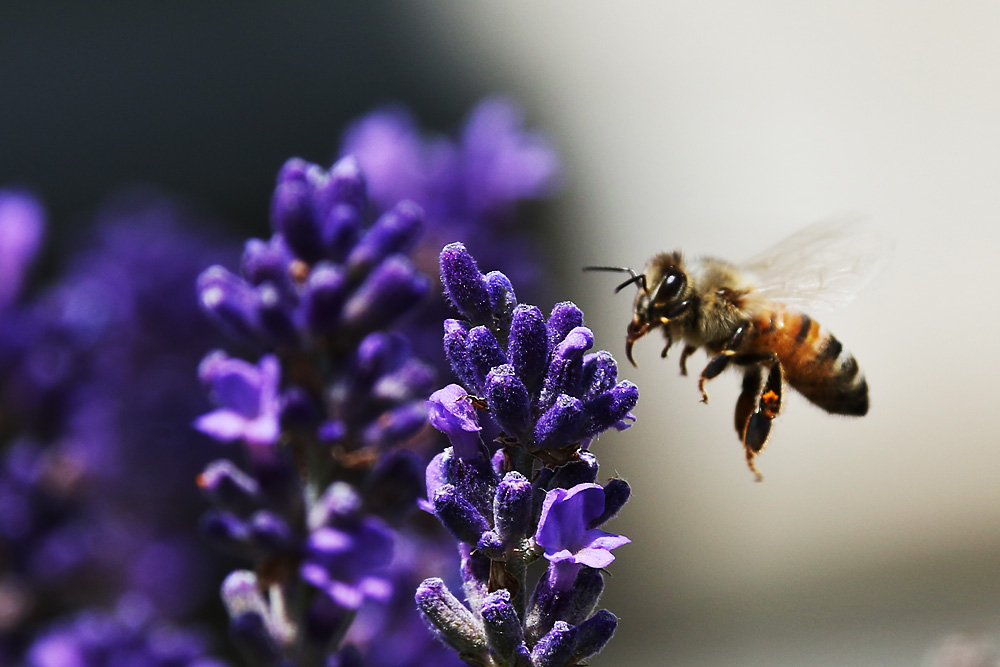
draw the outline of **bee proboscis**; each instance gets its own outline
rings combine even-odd
[[[864,416],[869,410],[868,384],[855,358],[837,338],[804,311],[847,304],[883,266],[889,250],[887,241],[862,222],[851,221],[813,223],[739,266],[710,256],[687,262],[679,251],[659,253],[650,259],[641,273],[626,267],[594,266],[584,269],[628,273],[630,278],[616,287],[616,293],[631,284],[637,287],[632,319],[627,328],[625,355],[634,366],[633,344],[653,329],[662,328],[666,343],[660,356],[665,358],[675,340],[685,343],[680,356],[681,375],[687,375],[686,360],[701,347],[711,358],[700,374],[698,386],[703,402],[708,402],[706,384],[732,365],[745,367],[741,393],[735,407],[735,428],[744,447],[747,464],[759,482],[762,478],[754,459],[766,446],[773,421],[780,411],[785,383],[822,409],[834,414]]]

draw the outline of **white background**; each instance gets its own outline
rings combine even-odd
[[[443,3],[400,18],[416,20],[451,53],[451,66],[468,77],[501,82],[533,110],[532,125],[551,131],[568,163],[559,241],[544,254],[566,274],[566,295],[582,305],[599,342],[621,361],[632,294],[611,297],[615,276],[578,273],[587,263],[641,266],[654,251],[676,248],[738,260],[750,256],[809,222],[846,213],[862,213],[897,242],[891,264],[875,285],[845,310],[820,318],[857,356],[871,385],[872,412],[864,419],[832,418],[795,395],[788,400],[759,464],[766,480],[755,485],[731,425],[739,378],[733,373],[713,382],[710,405],[700,405],[694,379],[677,376],[676,357],[661,362],[657,336],[636,344],[637,369],[621,368],[641,389],[637,426],[596,443],[606,477],[618,472],[633,485],[634,498],[611,528],[634,539],[618,553],[603,603],[622,618],[618,635],[595,665],[916,665],[950,632],[1000,629],[1000,460],[998,224],[1000,220],[1000,3],[996,2],[875,2]],[[693,370],[705,362],[701,352],[689,361]]]

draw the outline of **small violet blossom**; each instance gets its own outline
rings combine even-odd
[[[545,548],[544,557],[555,565],[553,572],[556,578],[555,589],[566,590],[573,582],[580,567],[584,565],[598,569],[606,568],[615,558],[611,550],[631,542],[627,537],[588,527],[594,521],[601,517],[605,508],[605,488],[597,484],[579,484],[569,489],[556,488],[546,492],[535,537],[536,543]]]
[[[221,407],[198,418],[194,424],[197,429],[223,442],[230,442],[241,439],[252,445],[270,445],[275,443],[280,432],[279,419],[280,403],[278,389],[280,378],[280,367],[276,358],[270,355],[263,357],[257,365],[217,352],[205,358],[199,369],[202,381],[208,385]]]
[[[426,404],[429,423],[446,435],[459,457],[468,459],[477,455],[482,445],[480,434],[482,428],[479,424],[476,410],[466,390],[455,383],[433,392]]]

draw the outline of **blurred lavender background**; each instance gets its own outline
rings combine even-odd
[[[865,213],[898,242],[884,279],[846,311],[821,318],[856,354],[872,383],[872,413],[862,421],[831,419],[793,396],[760,463],[767,481],[751,484],[728,420],[738,385],[720,378],[710,406],[699,406],[693,382],[658,360],[654,344],[636,347],[640,369],[624,373],[645,391],[629,446],[601,459],[629,479],[636,495],[617,529],[634,539],[631,562],[618,562],[606,605],[621,614],[620,632],[600,660],[608,664],[745,665],[946,664],[939,644],[958,630],[977,638],[1000,632],[1000,487],[996,483],[1000,457],[993,421],[998,364],[988,344],[996,325],[992,265],[999,241],[1000,78],[1000,12],[990,2],[941,6],[881,0],[861,5],[730,2],[596,5],[404,6],[394,3],[264,6],[46,2],[0,6],[0,185],[29,185],[47,207],[48,239],[33,275],[38,286],[54,274],[102,274],[96,266],[67,269],[64,258],[128,237],[125,229],[90,235],[108,195],[125,183],[150,183],[191,200],[231,238],[263,234],[275,171],[292,154],[329,164],[348,121],[386,103],[405,102],[423,127],[452,129],[483,94],[505,90],[526,104],[532,127],[546,129],[567,160],[561,206],[526,218],[545,221],[537,254],[553,273],[539,282],[569,286],[558,293],[581,304],[602,341],[624,336],[629,298],[612,299],[606,281],[577,272],[585,264],[642,264],[651,251],[678,247],[740,260],[807,223],[847,211]],[[33,528],[65,514],[63,489],[73,490],[74,467],[62,459],[45,462],[61,495],[27,499]],[[38,475],[37,438],[6,450],[8,478]],[[85,453],[89,423],[39,423],[46,443],[67,433]],[[178,514],[163,508],[162,540],[137,540],[179,554],[199,546],[170,541]],[[98,400],[148,372],[140,365],[76,400]],[[89,343],[78,330],[45,331],[60,351]],[[5,589],[0,622],[19,617],[21,584]],[[216,585],[196,586],[208,599],[163,601],[188,610],[216,605]],[[199,254],[233,250],[215,239],[199,244]],[[49,615],[77,604],[55,595]],[[116,498],[155,491],[142,484]],[[42,291],[38,304],[59,302]]]

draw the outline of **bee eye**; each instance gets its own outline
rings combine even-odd
[[[685,274],[676,268],[672,268],[663,278],[656,287],[651,296],[653,303],[662,305],[674,299],[679,295],[686,285],[686,278]]]

